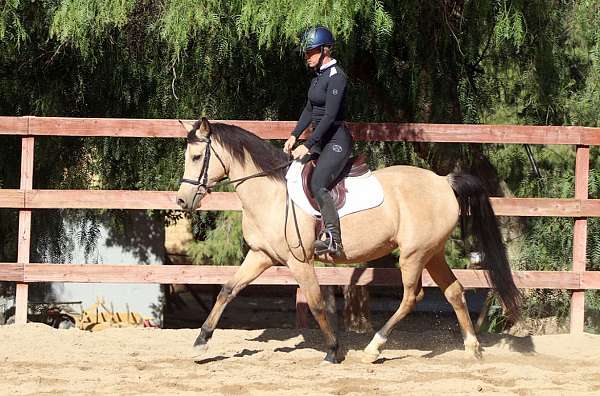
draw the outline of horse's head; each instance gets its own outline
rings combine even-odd
[[[192,211],[199,207],[201,199],[209,192],[210,187],[217,181],[226,177],[227,171],[224,162],[212,135],[211,126],[207,119],[204,117],[195,123],[187,136],[187,145],[185,153],[185,164],[184,175],[180,182],[180,186],[177,195],[177,203],[182,209]]]

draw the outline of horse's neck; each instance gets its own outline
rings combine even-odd
[[[236,192],[242,204],[244,211],[248,213],[253,213],[258,217],[263,213],[268,213],[272,215],[273,205],[285,200],[285,185],[266,176],[259,176],[261,177],[251,178],[237,185]],[[245,165],[234,161],[231,166],[229,172],[229,178],[233,180],[254,175],[263,171],[258,169],[252,161],[246,161]]]

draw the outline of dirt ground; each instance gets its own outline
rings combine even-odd
[[[454,326],[431,329],[404,328],[394,332],[381,358],[374,364],[361,363],[361,350],[369,342],[369,336],[350,333],[342,333],[341,340],[348,350],[345,361],[338,365],[324,364],[321,337],[318,330],[273,329],[255,330],[216,330],[207,354],[195,357],[191,347],[198,330],[130,329],[110,329],[95,333],[84,332],[76,329],[56,330],[41,324],[0,326],[0,394],[157,394],[273,395],[452,394],[600,394],[600,336],[588,335],[577,336],[556,335],[517,337],[507,335],[481,334],[480,339],[484,348],[484,358],[477,362],[463,353],[461,337]]]

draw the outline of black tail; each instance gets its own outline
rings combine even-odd
[[[482,255],[482,263],[488,271],[492,284],[498,293],[509,315],[515,319],[519,316],[521,295],[513,280],[510,266],[507,257],[505,247],[502,241],[497,221],[489,200],[489,196],[482,183],[478,178],[468,174],[451,174],[448,179],[459,203],[461,228],[465,237],[470,234],[478,240],[478,248]]]

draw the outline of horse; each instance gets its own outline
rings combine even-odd
[[[384,201],[379,206],[342,217],[341,224],[345,255],[341,257],[319,256],[319,261],[336,264],[364,262],[382,257],[399,247],[399,260],[403,289],[401,304],[397,310],[374,336],[364,350],[362,360],[373,363],[378,359],[390,333],[397,323],[409,314],[423,297],[422,272],[425,267],[455,311],[463,336],[465,351],[476,358],[481,358],[482,350],[467,309],[462,286],[449,267],[444,256],[445,243],[460,219],[464,232],[476,238],[490,282],[497,292],[506,311],[516,317],[519,311],[520,293],[514,283],[496,219],[481,180],[468,174],[458,173],[440,176],[428,170],[411,166],[391,166],[373,172],[384,190]],[[315,217],[293,207],[294,221],[286,214],[294,204],[288,200],[285,179],[286,166],[291,162],[286,153],[243,128],[222,123],[211,123],[204,117],[194,123],[187,135],[184,172],[176,198],[177,204],[184,210],[192,211],[201,206],[202,199],[212,188],[228,178],[241,202],[243,235],[249,250],[238,270],[223,286],[194,343],[195,351],[204,352],[222,313],[229,302],[244,288],[271,266],[285,264],[295,278],[324,337],[326,354],[323,362],[338,363],[344,359],[337,336],[328,319],[314,268],[313,246],[316,236]]]

